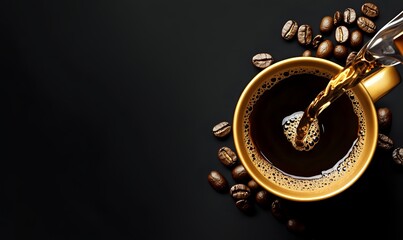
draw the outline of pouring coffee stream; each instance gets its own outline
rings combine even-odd
[[[343,68],[339,73],[332,77],[325,89],[319,93],[316,97],[304,111],[295,112],[283,120],[283,127],[284,133],[289,141],[293,144],[294,148],[300,151],[310,151],[320,141],[320,127],[317,116],[347,90],[357,85],[363,79],[370,74],[379,70],[385,67],[390,67],[403,62],[403,11],[402,11],[377,32],[375,36],[363,46],[354,59]]]

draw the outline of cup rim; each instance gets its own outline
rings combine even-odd
[[[348,179],[343,179],[342,184],[336,185],[332,188],[328,188],[316,191],[308,192],[285,189],[268,180],[259,170],[252,161],[249,155],[244,142],[244,126],[243,121],[246,108],[252,94],[262,83],[266,79],[274,72],[277,72],[288,67],[293,68],[296,66],[307,66],[316,68],[329,70],[335,74],[343,67],[329,60],[315,57],[301,57],[289,58],[275,63],[256,74],[243,90],[236,105],[233,120],[233,133],[234,143],[239,159],[252,178],[262,187],[275,195],[289,200],[306,202],[307,201],[316,201],[326,199],[334,196],[342,192],[351,186],[360,178],[367,168],[371,161],[376,149],[378,134],[378,130],[377,117],[375,107],[371,97],[365,88],[360,82],[353,90],[360,102],[365,116],[367,127],[367,134],[365,138],[365,151],[362,151],[357,161],[357,167],[352,174],[348,174]]]

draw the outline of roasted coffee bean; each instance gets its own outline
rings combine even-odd
[[[358,49],[362,47],[363,43],[363,35],[361,31],[357,29],[355,30],[353,30],[350,34],[350,40],[349,38],[350,46],[354,49]]]
[[[238,158],[236,154],[231,148],[224,146],[225,147],[221,147],[218,151],[218,159],[219,159],[221,163],[228,167],[232,167],[233,166],[238,162]]]
[[[231,172],[232,178],[237,182],[242,183],[246,183],[250,180],[250,176],[248,172],[246,170],[242,164],[240,164],[233,168]]]
[[[352,60],[353,61],[354,60],[357,54],[357,51],[353,51],[349,53],[346,59],[346,65],[350,64]]]
[[[323,58],[329,58],[331,57],[333,52],[334,46],[332,41],[328,39],[322,41],[319,45],[316,52],[316,57]]]
[[[317,48],[322,41],[323,40],[323,36],[319,34],[315,36],[312,41],[312,46],[313,48]]]
[[[284,25],[282,29],[281,34],[282,38],[286,40],[290,40],[294,38],[294,37],[297,33],[298,28],[299,26],[297,22],[293,20],[288,20]]]
[[[231,131],[231,126],[228,122],[224,121],[219,123],[214,126],[212,131],[214,135],[215,136],[220,138],[224,138],[224,137],[228,136]]]
[[[395,148],[392,152],[392,156],[393,160],[397,165],[402,166],[403,166],[403,149],[402,147],[399,147]]]
[[[334,22],[333,17],[329,16],[324,16],[326,17],[323,17],[320,23],[319,28],[320,32],[325,33],[323,34],[328,34],[332,32],[334,26]]]
[[[380,133],[379,132],[378,137],[377,147],[383,150],[387,151],[391,150],[394,146],[394,142],[393,141],[390,137],[385,134]]]
[[[302,46],[307,46],[311,43],[313,36],[313,31],[310,25],[304,24],[300,26],[299,27],[297,33],[297,37],[299,44],[304,45]]]
[[[302,53],[302,56],[307,57],[313,56],[312,55],[312,51],[308,49],[306,50]]]
[[[237,208],[243,212],[243,213],[247,214],[251,214],[253,209],[253,205],[251,201],[248,199],[239,199],[241,200],[236,200],[235,204]]]
[[[289,231],[297,234],[301,234],[305,233],[306,229],[306,227],[304,223],[300,220],[295,218],[291,218],[290,220],[289,218],[286,224],[286,227]]]
[[[379,14],[379,10],[378,6],[372,3],[364,3],[361,7],[361,11],[365,16],[373,18],[377,17]]]
[[[339,44],[334,47],[334,49],[333,54],[336,59],[340,61],[345,61],[346,58],[348,54],[348,48],[344,45]]]
[[[273,57],[268,53],[259,53],[255,55],[254,55],[252,59],[252,61],[253,65],[259,68],[263,69],[271,65],[274,61]]]
[[[386,134],[387,134],[390,132],[392,124],[392,112],[389,108],[385,107],[381,107],[377,108],[377,116],[378,122],[379,132]]]
[[[351,24],[355,22],[357,18],[357,16],[356,11],[352,8],[348,8],[344,10],[343,15],[343,19],[346,24]]]
[[[261,207],[265,209],[269,208],[271,205],[270,197],[270,193],[266,190],[262,189],[263,190],[258,191],[255,196],[255,200],[257,204]]]
[[[376,26],[374,22],[368,18],[363,16],[360,16],[357,20],[357,26],[363,31],[369,34],[374,33],[376,30]]]
[[[229,187],[228,182],[224,176],[219,172],[215,170],[212,170],[208,175],[208,181],[212,188],[221,193],[227,192]]]
[[[336,26],[340,25],[343,20],[343,16],[341,12],[340,11],[336,11],[333,16],[333,20],[334,26]]]
[[[234,200],[247,199],[249,198],[251,194],[251,190],[250,189],[247,185],[240,183],[233,185],[230,189],[230,194]]]
[[[261,190],[261,186],[253,179],[252,179],[248,181],[247,185],[251,190],[253,192],[257,192],[260,188]]]
[[[274,217],[278,220],[281,221],[285,221],[287,216],[286,210],[283,203],[280,199],[275,199],[271,204],[271,212]]]
[[[340,43],[344,43],[348,41],[349,37],[349,31],[347,27],[342,25],[343,26],[338,26],[335,30],[335,38],[336,42]]]

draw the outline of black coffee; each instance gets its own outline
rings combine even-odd
[[[328,83],[329,79],[323,76],[317,76],[312,74],[305,73],[291,76],[290,76],[274,85],[271,89],[262,93],[254,105],[249,117],[249,128],[250,136],[257,151],[268,161],[274,166],[287,175],[291,175],[297,178],[304,178],[317,177],[327,171],[330,172],[334,170],[340,161],[344,159],[351,150],[357,138],[359,129],[359,121],[353,107],[352,101],[354,97],[346,94],[342,96],[334,102],[318,116],[321,129],[319,142],[311,151],[297,151],[285,137],[282,126],[282,122],[284,118],[298,111],[303,111],[317,95],[321,91],[325,88]]]

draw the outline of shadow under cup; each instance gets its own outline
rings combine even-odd
[[[288,164],[289,161],[305,161],[301,159],[287,159],[298,155],[290,154],[289,150],[284,151],[285,143],[292,147],[290,142],[284,142],[285,136],[276,135],[276,139],[267,139],[268,146],[263,151],[254,136],[256,131],[265,132],[265,123],[255,127],[256,121],[251,121],[256,105],[262,97],[271,94],[283,95],[282,100],[271,104],[278,105],[278,110],[288,106],[292,102],[298,102],[299,98],[294,93],[303,94],[310,89],[309,85],[305,85],[292,89],[289,94],[287,88],[283,89],[283,93],[274,93],[276,87],[295,76],[304,76],[314,75],[327,80],[323,87],[310,97],[308,102],[303,109],[294,109],[294,112],[304,110],[318,93],[323,90],[329,79],[340,71],[342,67],[328,60],[311,57],[295,57],[274,64],[258,73],[246,87],[242,93],[235,109],[233,124],[234,143],[241,162],[251,176],[261,186],[273,194],[286,199],[297,201],[314,201],[328,198],[342,192],[354,183],[365,171],[372,158],[376,148],[378,133],[377,117],[372,97],[361,83],[352,89],[347,91],[345,98],[351,100],[351,108],[357,119],[353,134],[356,139],[340,160],[331,167],[327,167],[314,176],[300,176],[287,172],[281,167],[281,163]],[[339,140],[327,142],[326,150],[327,154],[331,155],[333,151],[338,151]],[[296,164],[300,171],[309,170],[311,163],[308,161]],[[346,116],[341,110],[336,120],[342,129]],[[279,151],[276,158],[277,164],[269,159],[265,153]],[[338,100],[324,110],[322,114],[333,111],[332,107]],[[282,122],[278,120],[278,131],[282,131]],[[273,111],[266,116],[275,116],[279,111]],[[326,157],[321,155],[313,161],[320,161]],[[300,152],[295,154],[312,154],[313,150],[306,152]],[[288,115],[284,115],[278,119],[283,118]],[[324,125],[324,133],[326,130],[326,125]]]

